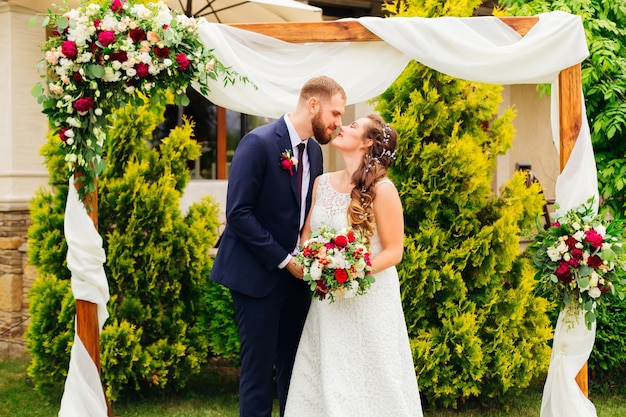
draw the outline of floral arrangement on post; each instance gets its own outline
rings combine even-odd
[[[323,301],[328,296],[331,303],[336,295],[350,298],[359,295],[365,294],[375,280],[372,274],[369,251],[362,236],[350,228],[339,231],[323,227],[302,245],[295,259],[304,267],[304,281],[308,282],[313,296]]]
[[[50,30],[51,36],[42,46],[45,56],[40,63],[43,81],[36,84],[33,91],[60,140],[62,150],[71,173],[79,173],[81,177],[79,192],[81,198],[95,189],[95,180],[105,167],[102,150],[107,130],[107,117],[113,110],[130,102],[136,105],[143,104],[143,96],[150,97],[152,89],[169,89],[174,93],[176,105],[188,105],[186,89],[194,79],[202,94],[209,92],[209,81],[223,77],[225,85],[234,83],[236,75],[213,57],[213,49],[206,48],[199,39],[196,20],[172,11],[161,1],[143,4],[134,4],[129,0],[105,0],[100,4],[83,1],[77,9],[60,9],[59,13],[49,12],[41,24]],[[152,100],[159,100],[156,94]]]
[[[570,210],[563,215],[556,214],[554,223],[546,230],[538,223],[538,232],[530,248],[534,251],[533,263],[537,270],[536,278],[544,289],[555,298],[560,300],[563,307],[569,307],[577,318],[583,309],[585,323],[589,330],[596,319],[596,307],[606,298],[606,294],[612,294],[624,300],[623,287],[626,283],[624,272],[626,268],[621,227],[619,222],[606,222],[602,216],[595,214],[592,208],[593,199],[588,202]]]

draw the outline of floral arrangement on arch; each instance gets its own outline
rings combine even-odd
[[[150,90],[167,89],[173,91],[176,105],[188,105],[186,89],[194,79],[202,94],[210,92],[209,80],[216,80],[222,75],[225,85],[235,82],[235,75],[213,56],[213,50],[204,46],[198,37],[197,20],[171,10],[162,1],[136,4],[129,0],[106,0],[98,3],[85,1],[76,9],[60,9],[59,13],[49,12],[41,24],[50,30],[51,36],[42,46],[45,56],[40,63],[43,81],[34,86],[33,94],[43,106],[43,111],[48,117],[52,128],[59,137],[65,160],[72,174],[78,172],[82,175],[79,191],[81,197],[94,189],[95,180],[105,167],[102,151],[107,131],[107,117],[113,110],[130,102],[136,105],[143,104],[143,97],[151,97]]]
[[[621,223],[604,221],[603,216],[595,214],[590,201],[570,210],[563,215],[556,215],[554,223],[546,230],[542,227],[538,227],[538,232],[531,247],[534,252],[533,263],[537,270],[535,277],[546,291],[562,303],[562,307],[568,307],[577,318],[583,310],[585,323],[589,330],[596,319],[596,307],[604,301],[609,294],[617,296],[620,300],[624,299],[623,287],[626,283],[624,276],[626,269],[626,262]]]
[[[313,297],[323,300],[328,298],[332,303],[337,296],[348,298],[365,294],[375,280],[372,274],[369,251],[362,236],[350,228],[339,231],[322,227],[318,232],[313,234],[307,241],[302,244],[295,259],[304,267],[304,281],[308,282]]]

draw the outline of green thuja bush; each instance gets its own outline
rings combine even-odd
[[[545,373],[549,364],[551,327],[547,313],[552,307],[546,300],[534,295],[534,270],[520,249],[520,236],[531,229],[542,208],[543,200],[537,184],[527,188],[522,173],[517,173],[497,194],[492,193],[493,173],[496,167],[496,158],[510,148],[514,132],[512,125],[513,109],[507,109],[497,116],[502,87],[455,79],[412,61],[398,79],[377,101],[377,108],[383,117],[394,125],[400,135],[397,157],[390,174],[399,188],[405,214],[405,255],[399,267],[403,304],[421,392],[429,406],[456,407],[473,397],[501,399],[529,385],[532,379]],[[395,2],[389,8],[402,16],[436,17],[442,15],[469,16],[481,1]]]
[[[103,238],[107,261],[105,265],[111,297],[108,306],[110,316],[101,333],[102,380],[109,399],[115,402],[125,390],[182,388],[190,375],[198,372],[211,353],[232,359],[238,353],[238,340],[228,293],[208,279],[212,261],[209,253],[217,238],[218,205],[208,197],[192,205],[184,215],[179,208],[180,198],[189,178],[186,162],[199,156],[199,147],[192,139],[192,125],[187,121],[161,142],[158,149],[146,146],[153,130],[163,119],[164,103],[157,98],[144,107],[127,106],[115,112],[110,121],[111,125],[106,144],[107,169],[99,179],[98,204],[99,232]],[[58,149],[58,139],[51,138],[43,150],[51,175],[51,186],[38,192],[32,203],[31,215],[33,224],[29,232],[29,261],[40,271],[40,278],[34,283],[30,296],[32,323],[27,332],[27,345],[33,357],[29,370],[39,390],[63,384],[73,337],[75,308],[65,261],[66,249],[63,233],[63,221],[68,173]]]

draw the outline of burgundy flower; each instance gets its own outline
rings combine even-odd
[[[149,65],[145,63],[141,62],[136,65],[137,76],[141,78],[145,78],[149,76]]]
[[[101,20],[97,19],[95,20],[94,20],[93,24],[96,29],[100,28]]]
[[[576,267],[579,266],[580,261],[581,260],[575,257],[573,257],[568,260],[570,261],[567,261],[567,264],[572,267]]]
[[[103,31],[98,34],[98,39],[99,43],[105,47],[115,42],[115,32],[113,31]]]
[[[145,32],[141,29],[134,29],[130,30],[129,35],[133,43],[138,43],[144,40],[146,40],[147,37]]]
[[[593,248],[599,248],[602,246],[603,240],[602,236],[596,231],[596,230],[592,229],[585,232],[585,236],[584,240],[589,243],[590,243]]]
[[[565,261],[561,261],[559,266],[555,272],[555,274],[559,280],[568,283],[572,281],[572,277],[569,265]]]
[[[83,115],[88,112],[88,111],[94,107],[94,103],[92,98],[90,97],[84,97],[75,101],[73,104],[74,109],[80,114]]]
[[[323,280],[316,280],[316,285],[315,292],[319,295],[322,300],[325,299],[326,295],[328,292],[328,288],[326,285]]]
[[[62,128],[59,132],[58,134],[60,138],[61,141],[66,142],[68,138],[65,133],[70,129],[68,128]]]
[[[81,74],[78,72],[76,72],[73,74],[73,78],[74,80],[77,84],[81,84],[83,82],[83,78]]]
[[[78,52],[77,49],[75,42],[70,40],[66,40],[62,45],[61,47],[61,51],[65,57],[72,60],[76,57]]]
[[[342,283],[346,282],[348,277],[347,271],[344,269],[336,269],[334,275],[334,276],[337,281],[337,282]]]
[[[123,5],[121,0],[113,0],[111,4],[111,8],[113,12],[121,12],[123,9]]]
[[[565,242],[569,249],[569,250],[573,250],[574,249],[576,244],[580,242],[579,241],[571,236],[570,236]]]
[[[583,259],[583,253],[581,249],[576,248],[571,250],[572,257],[577,259],[578,260]]]
[[[111,54],[111,61],[114,61],[125,62],[128,60],[128,56],[126,51],[118,51],[116,52]]]
[[[154,50],[155,56],[160,59],[164,59],[164,58],[168,57],[168,56],[170,52],[169,48],[165,46],[166,47],[160,48],[162,47],[155,47]]]
[[[603,263],[602,259],[597,255],[592,255],[594,256],[590,256],[587,260],[587,265],[590,267],[595,269],[602,265]]]
[[[187,57],[184,53],[178,53],[176,56],[176,60],[178,64],[178,67],[179,71],[184,71],[189,67],[190,63]]]

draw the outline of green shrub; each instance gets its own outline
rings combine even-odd
[[[506,395],[529,385],[532,379],[546,372],[550,355],[548,343],[552,336],[547,311],[552,307],[546,300],[534,295],[534,269],[520,250],[520,236],[531,228],[544,203],[536,185],[526,189],[523,174],[517,173],[496,196],[491,189],[496,158],[510,148],[513,136],[513,112],[510,108],[497,117],[502,87],[455,79],[412,61],[398,79],[377,101],[377,109],[399,132],[398,156],[390,174],[399,188],[405,212],[406,254],[399,268],[404,308],[421,392],[430,406],[456,407],[473,397],[502,399]],[[434,2],[412,1],[402,3],[407,7],[399,15],[433,17],[443,14],[468,17],[481,2]]]
[[[211,354],[235,357],[239,346],[232,336],[236,331],[229,296],[208,279],[213,259],[209,253],[217,238],[218,204],[208,197],[191,206],[185,216],[179,208],[180,198],[189,178],[186,161],[199,157],[199,147],[192,139],[192,124],[186,121],[162,141],[158,149],[150,149],[147,144],[153,130],[163,119],[164,101],[154,100],[146,106],[120,108],[110,120],[112,125],[106,142],[107,169],[99,180],[98,222],[107,256],[106,270],[111,296],[108,306],[110,316],[101,334],[101,374],[108,398],[115,402],[123,393],[141,389],[177,389],[184,386],[189,376],[198,373]],[[63,383],[74,333],[74,305],[65,258],[67,248],[63,237],[63,220],[67,186],[67,171],[56,149],[59,145],[55,137],[42,149],[51,173],[51,188],[38,192],[32,203],[31,214],[33,224],[29,231],[29,260],[42,274],[34,284],[30,296],[32,323],[27,334],[27,343],[33,358],[29,371],[39,390]],[[224,331],[224,336],[211,334],[216,326]]]

